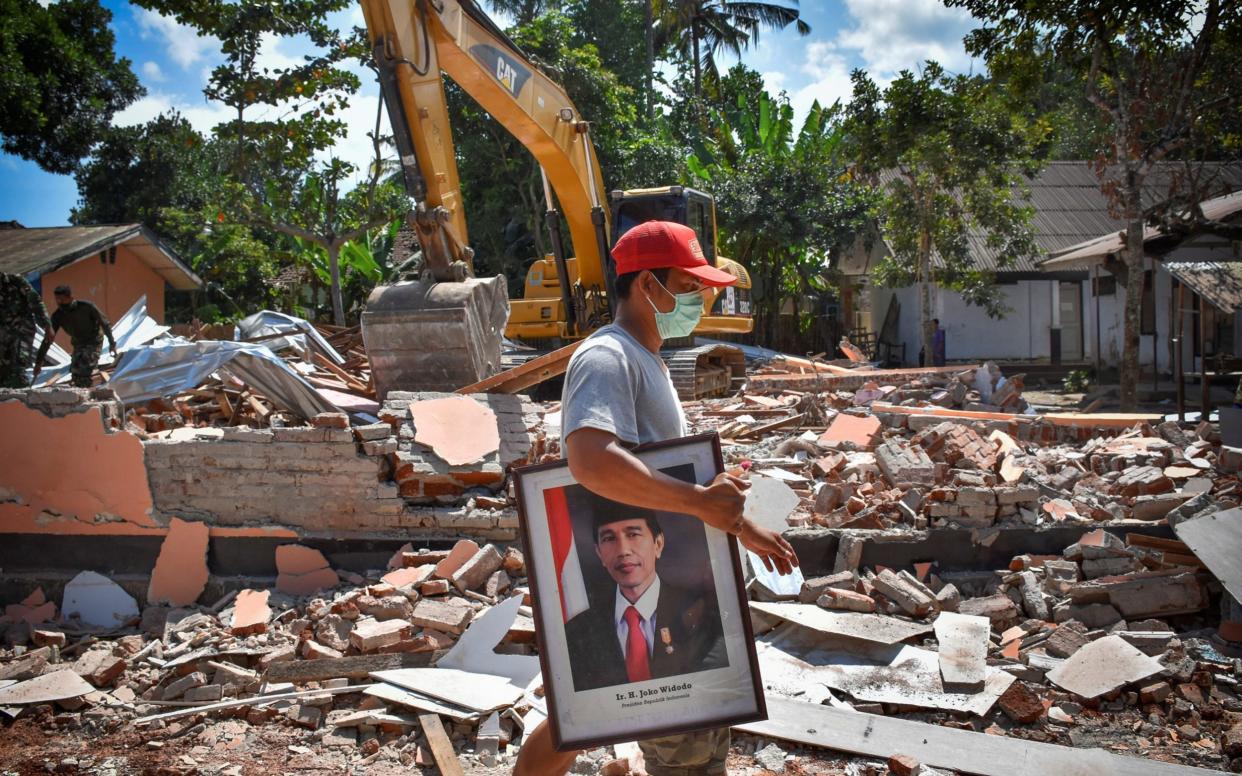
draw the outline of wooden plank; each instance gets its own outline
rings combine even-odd
[[[365,393],[368,387],[361,382],[353,375],[347,372],[342,368],[334,363],[328,358],[318,352],[313,352],[313,359],[318,366],[330,372],[348,385],[351,390]]]
[[[458,389],[456,393],[462,394],[483,393],[494,393],[511,394],[540,383],[564,373],[568,366],[570,358],[582,343],[582,340],[533,359],[519,366]]]
[[[876,402],[872,404],[872,412],[883,412],[912,415],[926,415],[949,418],[957,418],[979,420],[1003,420],[1024,423],[1040,420],[1059,426],[1081,426],[1097,428],[1129,428],[1140,422],[1156,423],[1161,421],[1163,416],[1156,414],[1132,413],[1050,413],[1032,416],[1018,414],[960,410],[951,409],[935,406],[913,407]]]
[[[748,733],[882,759],[898,754],[907,754],[925,765],[985,776],[1179,776],[1219,774],[1217,771],[1118,755],[1099,749],[1074,748],[967,731],[903,719],[862,713],[768,695],[766,700],[769,718],[764,721],[739,725],[735,729]]]
[[[431,713],[418,714],[420,725],[426,737],[434,759],[442,776],[465,776],[462,768],[439,716]]]
[[[290,682],[296,684],[337,678],[366,679],[371,672],[404,668],[425,667],[431,664],[434,652],[368,655],[276,662],[269,665],[263,676],[269,682]]]
[[[328,694],[333,695],[359,693],[374,686],[374,683],[336,688],[324,688],[254,696],[211,703],[199,704],[178,710],[151,715],[133,720],[132,724],[139,725],[161,720],[168,720],[205,713],[210,711],[245,706],[258,706],[275,701]],[[142,705],[144,701],[138,700],[134,705]]]
[[[799,413],[794,415],[749,428],[745,431],[736,435],[740,438],[757,437],[772,431],[799,424],[805,417],[805,413]]]

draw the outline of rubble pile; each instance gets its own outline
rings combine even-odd
[[[1016,556],[1007,568],[993,572],[938,572],[934,563],[918,564],[912,572],[881,567],[850,569],[805,580],[796,596],[776,596],[762,590],[759,598],[789,603],[751,603],[768,632],[761,639],[761,670],[777,691],[797,699],[840,705],[843,701],[806,688],[808,680],[845,693],[854,709],[883,715],[936,711],[935,721],[942,725],[1076,747],[1103,746],[1114,751],[1238,772],[1242,767],[1242,658],[1208,625],[1209,580],[1195,567],[1164,568],[1157,551],[1126,543],[1103,529],[1088,532],[1059,556]],[[876,634],[818,621],[811,612],[816,609],[885,616],[908,624],[923,637],[921,648],[880,646]],[[783,685],[790,663],[799,665],[800,685]],[[919,659],[939,667],[939,675],[920,677]]]
[[[366,764],[385,760],[408,766],[436,764],[439,735],[487,765],[522,735],[523,724],[539,718],[543,700],[519,685],[472,687],[465,671],[451,687],[426,681],[426,665],[448,665],[455,646],[468,643],[472,626],[493,610],[500,617],[475,635],[472,649],[495,650],[525,661],[526,681],[538,673],[523,556],[518,550],[462,541],[446,552],[400,550],[385,569],[362,576],[332,570],[317,550],[292,544],[277,549],[280,572],[275,588],[232,591],[210,606],[149,605],[139,611],[131,595],[100,574],[67,585],[62,620],[40,589],[23,603],[8,605],[4,619],[5,650],[0,653],[0,711],[10,719],[26,714],[47,720],[61,730],[105,733],[126,725],[142,728],[148,750],[178,739],[237,746],[254,726],[280,726],[296,733],[296,745],[344,751],[350,762]],[[482,676],[484,665],[454,662]],[[71,602],[82,593],[81,612]]]
[[[994,363],[989,362],[981,366],[955,366],[899,369],[878,369],[850,360],[828,362],[782,357],[759,367],[747,378],[748,390],[758,394],[771,394],[789,390],[824,394],[827,402],[836,409],[869,406],[877,402],[908,407],[930,406],[971,412],[1017,414],[1032,411],[1022,395],[1025,384],[1025,375],[1004,376]]]
[[[279,357],[302,379],[332,405],[345,410],[374,410],[376,394],[368,358],[363,345],[360,326],[338,327],[282,316],[290,320],[266,325],[261,331],[277,329],[254,337],[242,337],[239,341],[262,345]],[[262,389],[226,372],[214,372],[193,388],[146,400],[128,407],[127,421],[135,431],[152,434],[183,428],[232,427],[239,426],[259,428],[305,425],[308,419],[264,393]],[[196,326],[187,331],[188,342],[234,341],[232,327]],[[105,381],[111,376],[103,372]],[[316,336],[306,336],[312,330]]]
[[[789,517],[789,525],[849,529],[918,531],[939,527],[974,530],[1021,525],[1036,527],[1071,524],[1156,523],[1186,510],[1223,509],[1237,506],[1242,453],[1221,445],[1219,436],[1208,423],[1188,432],[1175,423],[1114,416],[1062,415],[1054,423],[1041,416],[1014,416],[1008,420],[945,417],[916,408],[911,412],[894,412],[899,405],[876,402],[867,408],[842,407],[839,391],[819,394],[788,391],[775,396],[747,393],[736,399],[699,401],[687,407],[687,414],[698,431],[716,430],[723,438],[726,458],[759,474],[783,480],[802,497],[802,507]]]

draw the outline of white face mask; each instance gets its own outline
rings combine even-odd
[[[664,292],[675,298],[675,307],[669,312],[661,312],[648,297],[648,301],[654,310],[657,329],[662,339],[667,340],[689,336],[697,326],[702,315],[704,302],[700,292],[688,292],[674,295],[657,278],[656,281]]]

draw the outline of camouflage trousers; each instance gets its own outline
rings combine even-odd
[[[650,776],[723,776],[726,772],[726,761],[731,742],[729,727],[708,730],[640,741],[639,745],[644,755],[646,769]]]
[[[27,386],[25,370],[33,366],[34,353],[33,346],[34,332],[8,326],[0,328],[0,388],[23,388]]]
[[[91,387],[93,374],[96,369],[101,356],[103,342],[99,342],[80,346],[74,345],[70,365],[71,383],[74,387],[87,388]]]

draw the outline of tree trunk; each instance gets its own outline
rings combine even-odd
[[[932,318],[931,301],[931,243],[929,234],[924,232],[920,235],[919,258],[920,314],[922,349],[924,356],[924,366],[930,366],[933,359],[933,335],[930,323]]]
[[[654,101],[653,76],[655,55],[654,50],[654,4],[656,0],[645,0],[645,34],[646,56],[645,91],[645,104],[647,117],[650,121],[654,116]]]
[[[700,59],[700,51],[698,25],[696,20],[691,26],[694,83],[695,117],[701,121],[702,115],[702,77]]]
[[[340,247],[333,241],[326,248],[328,254],[331,280],[331,298],[333,310],[333,317],[334,325],[341,327],[346,326],[343,304],[343,300],[340,275],[339,254]]]
[[[1126,242],[1123,258],[1127,271],[1124,316],[1123,352],[1120,370],[1120,403],[1122,412],[1133,412],[1137,410],[1138,400],[1138,387],[1140,379],[1140,339],[1143,289],[1145,277],[1143,235],[1144,223],[1141,216],[1128,218]]]

